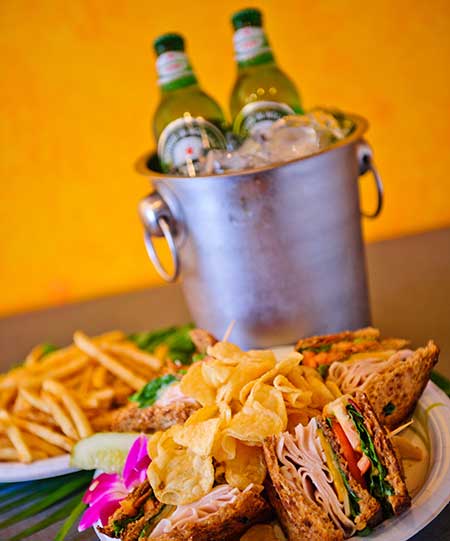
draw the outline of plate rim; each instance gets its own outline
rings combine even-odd
[[[34,461],[29,464],[17,462],[8,462],[0,463],[0,483],[8,483],[32,481],[40,480],[57,477],[78,471],[81,469],[70,466],[70,453],[63,453],[65,454]]]

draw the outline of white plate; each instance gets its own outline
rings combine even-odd
[[[385,521],[379,526],[367,537],[353,537],[352,540],[371,541],[406,541],[415,535],[434,519],[444,508],[450,500],[450,424],[448,420],[450,416],[450,398],[433,383],[429,382],[420,400],[414,416],[416,429],[420,429],[425,437],[427,447],[429,451],[429,468],[425,481],[413,499],[411,508],[402,516]],[[275,348],[278,359],[293,348]],[[110,538],[94,529],[101,541],[110,541]]]
[[[28,481],[43,479],[55,477],[67,474],[79,470],[79,468],[73,468],[69,466],[70,457],[69,453],[58,456],[36,461],[29,464],[24,464],[17,462],[0,463],[0,483]]]

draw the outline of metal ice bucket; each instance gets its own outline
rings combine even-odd
[[[357,127],[350,137],[328,149],[309,157],[243,172],[204,177],[188,178],[160,174],[150,169],[144,159],[138,162],[138,170],[149,176],[155,190],[140,203],[140,214],[145,227],[145,241],[149,256],[161,276],[169,282],[180,276],[185,297],[196,324],[221,337],[231,321],[235,320],[232,340],[243,347],[263,347],[292,343],[302,336],[357,328],[370,323],[370,315],[364,249],[361,230],[361,214],[372,219],[380,213],[383,199],[382,183],[373,163],[371,149],[362,138],[368,126],[366,119],[351,115]],[[358,177],[370,170],[376,182],[378,195],[377,206],[370,215],[360,212]],[[173,258],[173,272],[164,269],[154,248],[152,237],[165,237]]]

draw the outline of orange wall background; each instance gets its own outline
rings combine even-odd
[[[234,75],[229,14],[248,3],[240,1],[221,2],[133,0],[122,2],[107,0],[74,0],[66,3],[55,0],[3,0],[0,5],[0,39],[2,83],[0,87],[0,313],[5,314],[160,283],[145,253],[135,205],[149,190],[148,181],[133,171],[134,160],[153,145],[148,124],[158,99],[151,41],[160,33],[179,30],[188,38],[188,51],[202,85],[226,107]],[[365,116],[372,122],[368,137],[375,150],[375,160],[385,182],[386,204],[382,217],[363,226],[369,241],[450,225],[450,153],[447,148],[450,140],[450,2],[443,0],[383,0],[363,3],[357,0],[258,0],[252,3],[265,10],[266,28],[280,65],[292,76],[301,90],[305,107],[328,103]],[[370,181],[362,180],[364,205],[374,203]]]

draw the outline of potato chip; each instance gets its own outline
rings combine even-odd
[[[229,460],[234,459],[236,455],[236,448],[237,440],[225,431],[220,431],[216,439],[212,454],[216,461],[220,463]]]
[[[225,478],[228,484],[241,490],[245,490],[251,483],[259,485],[263,484],[267,472],[262,449],[258,447],[250,447],[238,441],[236,444],[236,456],[232,459],[225,462]]]
[[[250,445],[262,445],[266,437],[280,433],[286,429],[287,423],[283,422],[279,415],[264,407],[258,401],[254,401],[251,406],[245,405],[242,410],[235,415],[231,421],[229,427],[224,431],[229,435]]]
[[[334,396],[325,384],[319,374],[316,373],[316,375],[306,375],[306,378],[309,384],[312,391],[312,400],[311,405],[314,407],[318,407],[321,409],[328,403],[334,400]]]
[[[334,398],[337,398],[343,395],[336,383],[332,381],[326,381],[325,384],[332,394],[333,394]]]
[[[285,375],[290,373],[300,362],[302,356],[294,351],[290,356],[270,368],[266,368],[264,372],[261,373],[258,381],[262,383],[272,383],[273,379],[279,374]],[[243,405],[244,404],[252,388],[256,381],[248,380],[248,383],[243,384],[239,394],[239,399]]]
[[[180,389],[186,396],[194,398],[203,406],[215,404],[216,391],[214,387],[210,386],[204,378],[202,370],[202,362],[199,362],[192,365],[182,379],[180,383]]]
[[[185,423],[185,427],[187,425],[196,424],[216,417],[219,411],[219,407],[216,405],[209,406],[205,406],[196,411],[189,417]]]
[[[284,425],[287,425],[287,414],[282,392],[271,386],[260,382],[258,382],[254,385],[245,405],[252,406],[256,402],[257,402],[266,409],[278,415],[282,421]]]
[[[229,365],[225,364],[221,361],[213,358],[206,358],[202,363],[202,374],[206,382],[211,386],[215,388],[218,388],[226,383],[231,376],[233,372],[233,367]]]
[[[286,376],[281,375],[277,375],[274,379],[273,384],[275,388],[282,392],[284,400],[288,406],[293,407],[302,408],[307,406],[311,404],[312,398],[312,391],[306,391],[299,389],[294,385],[290,381]]]
[[[182,430],[179,430],[173,437],[174,441],[178,444],[188,448],[198,455],[203,456],[211,455],[215,440],[222,422],[220,418],[216,418],[197,423],[192,423],[188,425],[183,425]]]
[[[207,350],[207,354],[215,359],[222,361],[224,364],[233,365],[237,365],[242,359],[246,357],[246,353],[236,345],[229,342],[221,341],[212,346],[208,346]]]
[[[187,448],[182,451],[173,455],[164,455],[154,458],[148,469],[148,477],[156,497],[160,501],[167,504],[179,505],[191,503],[206,495],[212,489],[214,482],[214,469],[211,456],[199,456]]]
[[[173,437],[182,429],[182,425],[175,425],[164,431],[159,431],[150,436],[147,447],[148,454],[153,459],[159,456],[163,455],[165,456],[174,454],[178,451],[184,451],[174,440]]]
[[[270,357],[263,357],[251,359],[244,359],[234,370],[229,380],[217,393],[217,400],[222,401],[229,402],[240,399],[240,395],[243,387],[245,387],[253,382],[272,369],[274,365],[274,360]]]

